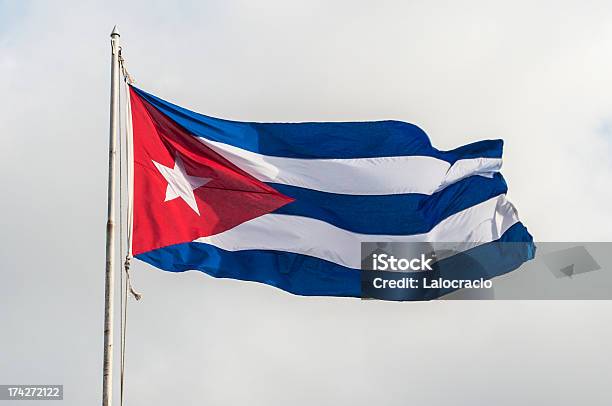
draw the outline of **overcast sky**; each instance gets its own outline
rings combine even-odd
[[[118,23],[127,64],[139,87],[166,99],[209,115],[247,121],[404,120],[421,126],[439,149],[449,149],[484,138],[505,139],[504,174],[523,222],[538,241],[612,241],[612,4],[608,1],[248,1],[0,1],[0,184],[2,188],[0,203],[0,384],[65,384],[65,405],[100,404],[101,379],[110,53],[109,32]],[[133,281],[145,299],[129,305],[127,405],[407,405],[577,405],[609,405],[612,401],[612,307],[609,302],[474,302],[388,303],[347,299],[297,297],[264,285],[212,278],[197,272],[171,275],[135,261]]]

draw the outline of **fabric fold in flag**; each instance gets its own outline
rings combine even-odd
[[[414,125],[397,121],[321,123],[253,123],[224,120],[201,115],[170,103],[134,87],[130,87],[134,160],[134,207],[132,251],[136,257],[157,267],[172,272],[199,270],[212,276],[260,282],[300,295],[360,296],[360,247],[362,242],[456,242],[466,252],[493,242],[509,241],[526,243],[514,261],[487,259],[492,277],[511,271],[533,256],[533,239],[519,220],[514,207],[506,198],[507,186],[500,172],[503,142],[499,140],[484,140],[449,151],[437,151],[423,131]],[[432,299],[449,292],[428,292],[411,300]]]

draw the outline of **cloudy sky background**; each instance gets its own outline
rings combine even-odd
[[[99,404],[101,397],[105,206],[107,166],[110,30],[118,23],[129,70],[143,89],[208,115],[247,121],[404,120],[421,126],[441,150],[485,138],[505,139],[504,175],[523,221],[538,241],[611,241],[612,233],[612,4],[608,1],[223,1],[123,2],[101,1],[0,1],[0,180],[2,188],[0,234],[0,383],[64,383],[66,405]],[[272,405],[291,404],[472,405],[477,404],[608,405],[612,400],[609,384],[612,378],[612,306],[607,302],[474,302],[386,303],[345,299],[296,297],[263,285],[213,279],[195,272],[175,276],[136,262],[133,280],[145,299],[129,306],[127,405]]]

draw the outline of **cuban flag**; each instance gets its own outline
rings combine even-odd
[[[131,251],[135,257],[156,267],[171,272],[198,270],[212,276],[265,283],[295,294],[360,297],[362,293],[360,243],[365,242],[443,242],[470,243],[463,248],[467,251],[496,242],[520,242],[532,244],[532,237],[518,219],[516,210],[506,198],[507,186],[500,173],[503,142],[499,140],[480,141],[449,151],[436,150],[423,130],[411,124],[397,121],[307,123],[261,123],[224,120],[192,112],[131,86],[129,102],[133,143],[133,230]],[[487,275],[492,277],[509,272],[533,256],[533,249],[524,247],[518,252],[502,252],[488,259]],[[414,299],[430,299],[445,293],[439,293]]]

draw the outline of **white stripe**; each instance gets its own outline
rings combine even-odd
[[[503,194],[448,217],[437,225],[428,233],[408,236],[372,235],[353,233],[317,219],[305,217],[275,214],[267,214],[241,224],[229,230],[212,236],[202,237],[194,241],[209,244],[228,251],[235,251],[255,249],[283,251],[313,256],[355,269],[360,268],[360,242],[445,242],[458,243],[458,252],[477,245],[499,239],[504,232],[518,221],[516,210]]]
[[[208,140],[203,138],[197,139],[249,174],[261,181],[296,186],[321,191],[341,194],[374,195],[417,193],[430,195],[463,178],[474,175],[490,176],[501,169],[502,160],[498,158],[479,158],[459,160],[452,165],[443,160],[427,156],[407,156],[345,159],[304,159],[269,156],[256,153],[226,144]]]

